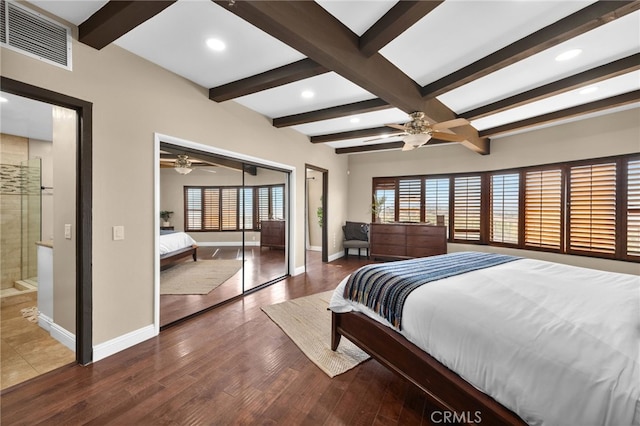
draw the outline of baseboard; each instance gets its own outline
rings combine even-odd
[[[51,327],[52,323],[53,325],[53,320],[47,316],[40,312],[38,316],[38,325],[46,331],[50,333]]]
[[[309,246],[308,250],[312,251],[316,251],[320,252],[322,251],[322,247],[320,246]]]
[[[155,328],[152,324],[142,328],[128,333],[110,340],[94,346],[93,349],[93,363],[123,350],[156,336]]]
[[[296,268],[295,268],[293,272],[292,276],[296,276],[302,274],[306,272],[306,270],[305,266],[301,266]]]
[[[334,261],[342,257],[344,257],[344,252],[340,251],[341,252],[334,253],[334,254],[329,256],[328,259],[329,263],[330,262]]]
[[[74,334],[65,329],[52,321],[50,329],[50,335],[55,339],[74,352],[76,351],[76,338]]]

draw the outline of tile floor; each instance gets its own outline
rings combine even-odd
[[[0,389],[4,389],[32,378],[67,364],[75,362],[75,353],[54,339],[36,323],[31,322],[22,316],[21,309],[32,307],[36,305],[36,293],[28,295],[3,299],[0,305]]]

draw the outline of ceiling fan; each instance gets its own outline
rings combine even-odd
[[[425,119],[425,113],[417,111],[409,114],[411,120],[403,125],[395,124],[387,124],[386,126],[402,131],[402,133],[388,135],[385,138],[391,136],[403,136],[404,145],[402,149],[404,151],[412,150],[426,144],[433,138],[440,140],[454,142],[461,142],[465,140],[464,136],[440,131],[469,124],[469,121],[463,118],[459,118],[443,122],[431,124]],[[366,142],[383,138],[377,138],[364,141]]]

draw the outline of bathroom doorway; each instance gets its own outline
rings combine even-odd
[[[2,313],[2,389],[66,364],[77,362],[87,365],[91,360],[91,179],[91,103],[3,77],[1,81],[1,138],[2,190],[0,196],[2,207]],[[31,367],[32,371],[5,371],[4,367],[9,364],[15,367]]]

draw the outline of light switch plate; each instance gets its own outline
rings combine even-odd
[[[120,240],[124,240],[124,226],[120,226],[113,226],[113,240],[115,241]]]
[[[69,241],[72,237],[71,232],[71,224],[65,224],[64,227],[64,235],[65,239],[69,239]]]

